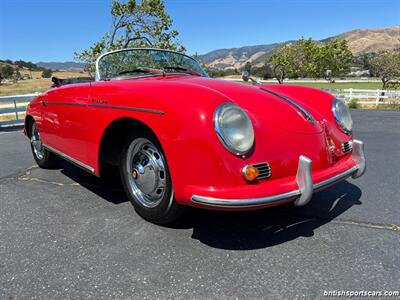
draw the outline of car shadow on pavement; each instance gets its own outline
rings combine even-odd
[[[281,206],[277,206],[257,211],[239,212],[226,212],[210,211],[197,209],[192,211],[177,227],[184,228],[193,228],[192,238],[198,240],[202,243],[214,248],[234,250],[249,250],[269,247],[285,243],[293,240],[299,237],[310,237],[314,235],[314,230],[332,221],[354,205],[360,205],[361,190],[356,186],[346,181],[344,181],[329,189],[315,194],[313,198],[309,204],[303,207],[296,207],[291,204]]]
[[[213,211],[195,208],[189,208],[187,214],[169,228],[182,229],[194,229],[191,238],[195,239],[208,246],[221,249],[234,250],[249,250],[269,247],[285,243],[294,240],[299,237],[310,237],[314,235],[314,230],[330,222],[355,205],[362,205],[361,199],[362,191],[355,185],[347,181],[343,181],[328,189],[315,194],[309,204],[303,207],[295,207],[292,203],[254,211],[234,212]],[[114,204],[119,204],[129,201],[125,195],[118,174],[113,178],[106,180],[93,176],[66,162],[61,162],[60,166],[62,174],[105,200]]]
[[[73,181],[92,192],[98,196],[111,203],[115,204],[119,204],[130,201],[125,194],[123,190],[122,184],[118,173],[113,174],[113,176],[106,179],[96,177],[65,161],[61,161],[59,164],[59,168],[61,168],[61,173],[66,176]]]

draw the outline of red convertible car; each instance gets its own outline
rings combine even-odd
[[[352,119],[346,104],[322,90],[290,85],[264,85],[257,82],[247,84],[211,79],[193,58],[173,51],[156,49],[123,49],[101,55],[96,62],[96,78],[92,80],[53,80],[55,86],[33,100],[27,108],[25,131],[30,140],[34,158],[41,168],[50,168],[55,164],[57,157],[61,157],[97,176],[111,176],[113,169],[118,168],[125,191],[138,213],[147,220],[160,224],[167,224],[181,215],[186,206],[225,210],[241,210],[256,209],[291,202],[299,206],[307,204],[314,193],[349,177],[358,178],[364,173],[366,166],[362,142],[354,139],[352,133]],[[242,74],[245,80],[252,79],[246,74]]]

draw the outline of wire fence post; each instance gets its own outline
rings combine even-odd
[[[380,91],[378,88],[376,91],[376,104],[375,102],[376,106],[378,106],[380,99]]]
[[[35,98],[39,94],[35,93],[34,94],[30,94],[7,96],[0,96],[0,128],[6,126],[11,126],[23,124],[24,118],[20,119],[20,113],[25,113],[26,108],[30,101]]]
[[[15,112],[16,120],[18,120],[18,117],[17,104],[16,100],[14,98],[14,102],[13,100],[14,104]]]

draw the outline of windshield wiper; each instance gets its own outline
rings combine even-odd
[[[164,68],[164,69],[168,69],[182,71],[189,73],[196,76],[201,76],[203,75],[198,72],[190,68],[183,67],[179,66],[167,66],[165,67]]]
[[[145,73],[160,74],[164,76],[165,76],[165,72],[163,70],[148,68],[134,68],[136,69],[126,70],[118,72],[118,75],[120,75],[132,73]]]

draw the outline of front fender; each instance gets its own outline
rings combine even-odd
[[[275,84],[271,85],[262,85],[263,87],[284,95],[295,101],[311,112],[314,117],[323,125],[327,133],[334,142],[335,144],[339,145],[353,138],[352,134],[345,134],[335,120],[332,110],[332,103],[335,98],[332,94],[319,89],[309,87],[292,85],[282,85]]]

